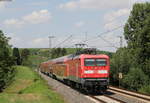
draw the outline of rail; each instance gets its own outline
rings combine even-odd
[[[110,103],[108,102],[113,103],[127,103],[123,101],[115,98],[108,95],[102,94],[104,95],[98,96],[90,96],[91,98],[96,100],[97,101],[101,103]]]
[[[120,93],[134,97],[139,98],[137,99],[142,99],[142,100],[150,102],[150,96],[148,95],[147,95],[140,93],[127,90],[124,89],[111,86],[110,85],[109,90],[110,90]]]

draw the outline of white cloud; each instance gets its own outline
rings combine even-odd
[[[67,9],[68,8],[72,10],[72,9],[76,9],[78,7],[77,2],[73,1],[69,2],[65,3],[67,4],[61,4],[60,3],[59,8],[66,8]]]
[[[6,4],[5,2],[0,1],[0,9],[4,8]]]
[[[14,26],[19,28],[20,26],[21,28],[24,23],[25,22],[17,19],[7,19],[9,20],[5,20],[4,23],[6,26],[13,26],[16,25]]]
[[[114,22],[107,23],[104,25],[104,29],[109,30],[113,29],[120,26],[120,23],[118,21],[114,21]]]
[[[131,7],[134,3],[139,2],[144,2],[148,1],[147,2],[150,0],[148,0],[74,0],[67,2],[59,5],[59,8],[68,9],[66,10],[79,9],[101,9],[116,8],[120,8],[120,7],[122,8],[127,7]]]
[[[125,8],[123,9],[118,9],[120,10],[110,12],[104,15],[104,21],[106,22],[104,26],[105,29],[108,30],[112,29],[124,24],[123,20],[122,22],[118,21],[121,19],[122,21],[124,17],[128,17],[130,13],[130,9]]]
[[[30,24],[39,24],[44,23],[50,20],[52,16],[51,15],[49,11],[44,9],[45,10],[36,11],[32,12],[32,13],[22,17],[19,19],[9,19],[4,21],[3,24],[7,26],[22,27],[23,25]]]
[[[125,9],[120,9],[117,11],[113,11],[104,15],[104,20],[107,21],[111,21],[119,17],[124,16],[128,16],[130,13],[130,9],[124,8]]]
[[[60,8],[69,9],[78,9],[76,8],[80,9],[78,8],[83,9],[99,9],[112,8],[121,7],[125,7],[129,5],[129,0],[78,0],[74,1],[70,1],[66,3],[62,4],[59,5]]]
[[[81,21],[80,21],[76,23],[75,22],[75,26],[79,28],[83,26],[84,26],[85,22]]]
[[[28,15],[23,17],[23,20],[26,22],[33,24],[37,24],[46,22],[51,19],[51,15],[48,10],[42,10],[38,11],[35,11]]]
[[[36,2],[32,2],[28,5],[33,6],[41,6],[48,5],[48,2],[46,1],[38,1],[40,2],[34,1]]]

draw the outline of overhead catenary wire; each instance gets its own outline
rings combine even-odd
[[[119,29],[125,25],[121,25],[117,27],[107,31],[100,33],[98,36],[112,32]]]
[[[93,40],[98,37],[104,35],[102,34],[106,34],[114,31],[119,29],[125,25],[121,25],[117,27],[110,30],[105,31],[101,33],[95,37],[88,39],[87,39],[82,42],[86,42],[92,40]]]
[[[69,44],[68,45],[64,45],[65,48],[75,48],[75,44],[78,44],[82,42],[78,42],[80,41],[76,38],[75,40],[75,36],[73,40],[70,40]],[[68,39],[67,41],[69,41]]]
[[[109,41],[108,41],[101,36],[104,34],[106,34],[114,31],[118,29],[119,29],[125,25],[121,25],[113,29],[107,31],[103,33],[100,33],[102,34],[97,36],[99,37],[104,41],[109,44],[109,45],[118,49],[118,47],[117,47],[112,43]]]
[[[68,37],[67,38],[56,45],[53,47],[56,48],[58,47],[67,41],[71,38],[72,38],[72,35],[71,35]]]
[[[93,40],[100,38],[104,41],[110,45],[110,47],[119,48],[117,47],[112,43],[103,38],[102,35],[105,34],[115,31],[119,29],[125,25],[121,25],[117,27],[110,30],[108,30],[104,32],[100,33],[100,34],[93,38],[87,39],[86,37],[86,40],[82,41],[83,42],[85,42]],[[72,39],[72,35],[70,35],[70,36],[66,38],[66,39],[54,46],[54,48],[56,48],[61,45],[68,41],[68,39],[69,41],[71,37]],[[67,47],[74,47],[74,43],[73,45],[64,46]],[[81,42],[80,42],[80,43],[81,43]]]
[[[117,27],[107,31],[101,33],[97,36],[93,38],[88,39],[82,42],[86,42],[89,41],[94,40],[100,37],[101,39],[110,45],[110,47],[119,48],[117,47],[112,43],[109,41],[108,41],[101,36],[104,34],[106,34],[114,31],[119,29],[125,25],[121,25]]]
[[[85,32],[85,40],[77,43],[83,43],[87,42],[91,40],[94,40],[100,37],[101,39],[110,45],[110,47],[119,48],[114,45],[114,44],[107,40],[102,37],[103,34],[106,34],[114,31],[119,29],[125,25],[121,25],[117,27],[110,30],[108,30],[99,34],[99,35],[93,38],[87,39],[87,32]],[[69,37],[63,41],[55,46],[56,48],[56,46],[60,45],[65,42],[69,39],[71,38]],[[120,16],[118,17],[113,19],[108,22],[112,22],[116,20],[116,19],[122,17]],[[75,47],[71,45],[67,46],[65,47]]]
[[[119,29],[125,25],[121,25],[117,27],[110,30],[108,30],[99,34],[99,35],[93,38],[87,39],[87,32],[85,32],[85,40],[80,42],[80,43],[84,42],[84,43],[91,40],[95,40],[95,38],[99,37],[111,46],[117,48],[116,46],[115,46],[111,43],[102,37],[100,37],[104,34],[106,34],[114,31]],[[55,46],[55,48],[60,45],[61,45],[65,42],[69,40],[72,36],[73,35],[70,36],[66,39]],[[113,19],[109,22],[112,22],[118,18],[122,16],[120,16],[118,17]],[[74,46],[72,46],[70,44],[69,48],[70,46],[72,47]]]
[[[112,43],[103,38],[103,37],[99,35],[98,37],[99,37],[104,41],[110,45],[112,47],[119,48],[117,47]]]

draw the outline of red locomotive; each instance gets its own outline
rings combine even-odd
[[[75,86],[79,88],[83,88],[87,90],[105,91],[107,89],[109,82],[109,73],[110,69],[109,62],[109,57],[106,55],[102,54],[98,55],[84,54],[77,55],[71,54],[73,55],[70,55],[58,58],[42,63],[41,62],[40,69],[41,72],[58,79],[61,80],[67,84]]]

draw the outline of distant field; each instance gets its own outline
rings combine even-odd
[[[27,67],[19,66],[20,67],[16,67],[16,71],[17,71],[14,82],[2,93],[0,93],[0,103],[64,103],[64,101],[62,97],[50,88],[48,86],[43,79],[40,78],[36,73],[32,71],[33,70]]]

